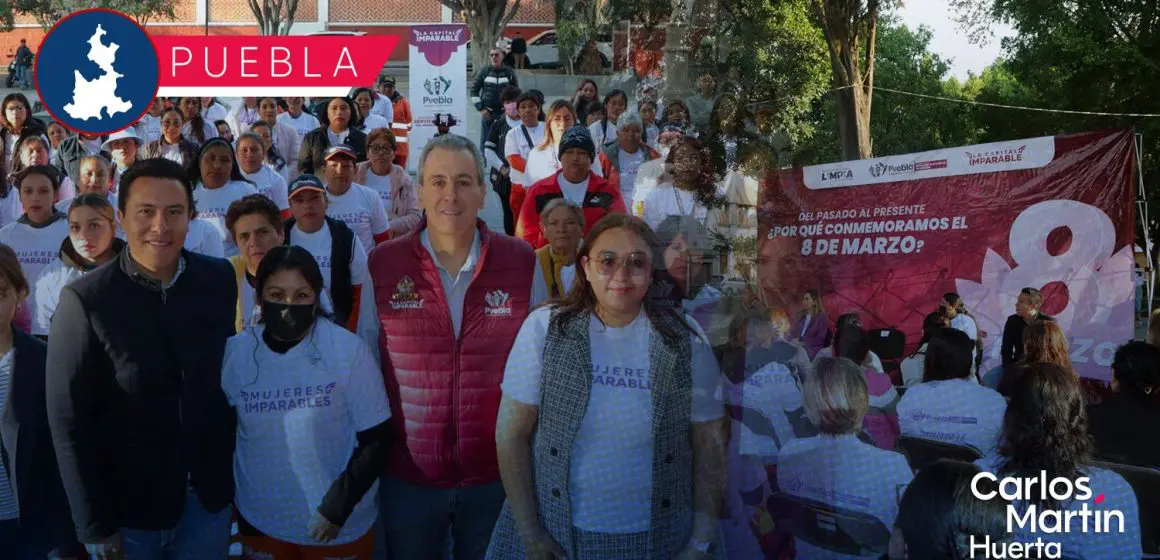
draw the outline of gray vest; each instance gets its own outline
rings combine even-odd
[[[676,340],[667,340],[656,328],[649,328],[649,383],[652,403],[651,420],[653,447],[651,515],[647,551],[640,558],[668,560],[677,554],[690,538],[693,512],[693,453],[691,443],[691,346],[688,328],[676,317],[666,314],[660,320],[670,332],[680,333]],[[540,523],[572,558],[577,558],[577,547],[574,539],[569,484],[573,445],[591,395],[592,366],[589,330],[590,314],[584,313],[563,323],[560,329],[549,328],[544,349],[539,416],[532,443],[534,487]],[[523,547],[509,507],[506,502],[492,537],[488,559],[524,558]]]

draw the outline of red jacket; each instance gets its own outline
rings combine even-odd
[[[545,206],[552,200],[563,196],[558,180],[563,172],[559,170],[556,174],[541,180],[529,188],[520,212],[516,229],[516,235],[531,244],[535,250],[547,245],[547,241],[543,234],[540,218],[540,214]],[[589,183],[582,206],[585,222],[583,232],[584,236],[598,220],[611,213],[626,213],[626,207],[619,188],[590,171]]]
[[[377,246],[370,254],[369,263],[380,326],[379,344],[386,387],[392,411],[391,425],[393,450],[387,469],[391,475],[415,485],[440,488],[471,486],[499,481],[495,434],[505,364],[520,327],[529,312],[535,259],[533,251],[524,243],[508,235],[490,232],[480,220],[481,254],[466,294],[460,336],[456,340],[439,270],[418,235],[426,226],[425,219],[411,232]]]

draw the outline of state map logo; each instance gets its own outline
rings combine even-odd
[[[47,34],[40,46],[36,59],[36,84],[40,99],[49,113],[66,127],[75,131],[95,135],[108,134],[131,126],[147,111],[157,91],[159,83],[158,57],[151,38],[135,21],[121,13],[103,9],[89,9],[73,13],[59,21]]]

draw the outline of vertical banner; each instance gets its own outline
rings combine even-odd
[[[769,300],[797,311],[797,298],[806,288],[820,289],[831,321],[843,313],[859,313],[866,328],[896,328],[906,333],[908,353],[919,344],[924,316],[938,309],[945,292],[961,294],[980,331],[986,333],[983,372],[1000,364],[1002,330],[1023,287],[1038,288],[1046,296],[1042,311],[1055,317],[1068,339],[1073,365],[1082,376],[1107,381],[1115,348],[1133,338],[1134,259],[1135,215],[1133,201],[1134,149],[1131,131],[1112,131],[1030,139],[794,169],[771,174],[763,190],[760,282]]]
[[[450,113],[458,123],[450,131],[455,134],[467,136],[468,79],[467,72],[467,45],[470,36],[466,25],[417,25],[410,28],[408,40],[410,73],[408,97],[411,103],[413,112],[413,127],[409,136],[411,158],[407,158],[409,171],[416,171],[420,154],[424,146],[437,132],[434,122],[436,115],[443,115],[444,121]]]

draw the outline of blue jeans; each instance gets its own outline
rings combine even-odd
[[[6,560],[45,560],[55,544],[51,542],[46,531],[41,528],[32,526],[21,526],[19,520],[5,520],[0,522],[0,556]]]
[[[505,499],[501,482],[465,488],[428,488],[412,485],[385,474],[380,480],[380,515],[383,526],[382,537],[388,560],[443,560],[448,557],[448,534],[453,542],[453,559],[458,560],[482,560],[485,556],[492,532]]]
[[[16,65],[16,82],[22,87],[26,88],[30,87],[29,82],[29,73],[28,71],[29,67],[21,65]]]
[[[481,114],[480,137],[478,144],[478,148],[482,151],[488,137],[492,123],[497,119],[497,115],[493,113],[491,118],[484,118]]]
[[[121,533],[126,560],[195,560],[224,559],[228,557],[232,509],[227,507],[216,513],[207,511],[200,503],[192,488],[187,495],[184,510],[177,526],[172,529],[159,531],[122,528]]]

